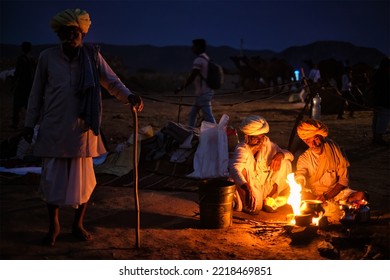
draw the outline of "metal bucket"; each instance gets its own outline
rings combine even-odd
[[[235,186],[234,182],[229,181],[222,179],[211,179],[202,181],[199,186],[199,195],[200,217],[201,228],[208,228],[212,229],[219,228],[225,228],[231,226],[232,222],[233,206],[233,199],[235,191]]]

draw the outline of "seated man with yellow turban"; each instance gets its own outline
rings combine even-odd
[[[303,190],[302,195],[302,199],[318,199],[324,201],[332,200],[333,201],[341,201],[339,200],[351,201],[367,199],[366,192],[356,191],[349,188],[349,175],[348,168],[350,164],[342,150],[335,142],[328,138],[328,128],[321,121],[309,119],[300,123],[297,128],[297,134],[309,147],[304,153],[299,156],[295,173],[295,179],[301,186]]]
[[[245,134],[245,139],[237,145],[229,168],[231,177],[235,182],[237,189],[235,196],[235,210],[255,214],[262,210],[270,212],[275,212],[278,207],[286,204],[289,193],[289,187],[286,182],[287,174],[292,173],[292,167],[291,162],[294,157],[289,151],[281,149],[278,145],[272,142],[266,135],[269,131],[269,126],[266,120],[260,116],[250,116],[241,123],[239,128]]]

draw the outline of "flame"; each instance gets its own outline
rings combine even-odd
[[[302,189],[301,185],[296,182],[294,177],[294,173],[291,173],[287,175],[287,180],[285,181],[289,184],[290,188],[290,195],[288,198],[287,203],[291,206],[293,210],[293,214],[287,215],[293,218],[291,220],[290,222],[291,226],[296,224],[295,217],[296,216],[301,214],[300,208],[301,204],[301,193]],[[318,217],[312,217],[312,219],[311,224],[314,225],[318,226],[320,221],[323,216],[323,212],[320,212]]]
[[[289,173],[287,176],[287,180],[286,180],[290,187],[290,194],[288,198],[287,203],[292,207],[294,215],[299,215],[300,213],[301,197],[301,193],[302,189],[301,185],[296,182],[294,177],[294,173]]]
[[[312,224],[316,225],[317,227],[319,224],[319,222],[323,216],[323,212],[320,212],[319,216],[317,217],[313,217],[312,220]]]

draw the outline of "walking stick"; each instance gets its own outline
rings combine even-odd
[[[140,247],[140,207],[138,189],[138,121],[137,110],[136,106],[132,106],[132,111],[134,127],[133,150],[133,165],[134,197],[135,202],[136,222],[136,232],[135,239],[136,243],[135,244],[137,249],[141,248]]]
[[[179,104],[178,110],[177,123],[180,123],[180,117],[182,105],[182,95],[180,95]]]

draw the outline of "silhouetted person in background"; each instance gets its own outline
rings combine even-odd
[[[22,54],[18,57],[14,77],[13,100],[13,112],[11,128],[17,129],[19,124],[20,118],[20,113],[22,109],[26,109],[30,92],[32,85],[35,73],[36,65],[37,63],[34,57],[30,54],[32,49],[32,44],[29,42],[23,42],[21,45]]]
[[[390,58],[386,57],[381,60],[380,65],[373,78],[374,86],[373,90],[374,96],[374,106],[372,127],[373,133],[373,143],[375,144],[388,146],[390,143],[386,142],[383,137],[386,132],[390,119]]]
[[[344,119],[343,115],[344,111],[347,107],[348,106],[350,111],[349,116],[352,117],[354,116],[353,104],[349,103],[352,101],[353,103],[354,99],[352,93],[352,70],[349,66],[345,67],[344,72],[342,76],[342,82],[341,91],[343,99],[343,101],[340,107],[340,108],[337,119]]]
[[[316,93],[319,93],[319,91],[321,88],[321,74],[317,64],[310,63],[312,64],[309,65],[310,69],[309,74],[307,78],[309,83],[310,90],[313,96],[315,96]]]
[[[207,77],[208,69],[208,60],[210,59],[206,53],[206,41],[203,39],[194,39],[192,42],[192,50],[196,57],[193,62],[192,70],[189,76],[185,82],[183,87],[176,88],[175,94],[180,92],[193,83],[194,82],[196,99],[190,110],[189,114],[189,118],[188,125],[195,128],[197,115],[200,110],[203,114],[203,120],[212,123],[216,123],[215,119],[212,112],[212,106],[211,102],[214,95],[213,91],[207,84],[204,77]]]
[[[316,84],[320,83],[321,79],[321,76],[320,71],[317,64],[313,64],[311,69],[310,69],[308,78],[310,82]]]

